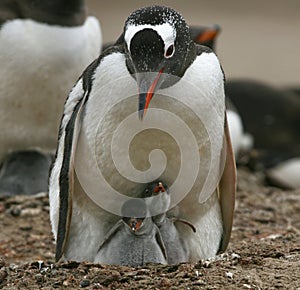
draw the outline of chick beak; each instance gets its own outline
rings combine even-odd
[[[128,224],[130,228],[133,232],[136,232],[140,229],[142,222],[143,221],[135,218],[131,218]]]
[[[142,120],[145,115],[148,108],[151,100],[157,88],[157,85],[161,76],[163,72],[162,68],[158,73],[154,80],[149,83],[145,77],[140,80],[139,83],[139,103],[138,107],[139,119]]]
[[[163,182],[158,182],[158,183],[155,187],[153,191],[155,193],[165,192],[166,191],[162,183]]]

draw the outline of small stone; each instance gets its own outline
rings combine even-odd
[[[28,215],[28,217],[31,216],[36,216],[41,214],[41,209],[39,208],[26,208],[21,211],[21,216],[27,217]]]
[[[17,207],[12,207],[10,210],[10,214],[15,217],[17,217],[21,215],[21,209]]]
[[[241,258],[240,255],[236,254],[237,253],[232,253],[231,256],[232,259],[240,259]]]
[[[61,281],[57,281],[52,284],[53,288],[61,288],[62,284]]]
[[[42,267],[44,262],[42,260],[38,260],[40,261],[37,261],[38,265],[38,270],[41,270]]]
[[[206,285],[206,282],[204,280],[200,279],[198,280],[193,282],[192,285],[195,286],[201,286]]]
[[[206,259],[203,263],[203,267],[206,268],[210,268],[211,266],[211,262],[207,260]]]
[[[42,283],[44,280],[44,278],[42,274],[37,274],[36,273],[35,278],[37,282],[38,283]]]
[[[90,281],[91,280],[85,279],[80,282],[80,286],[81,288],[88,287],[90,285]]]
[[[18,268],[18,265],[17,265],[13,263],[12,263],[9,265],[9,269],[14,271],[15,270]]]
[[[231,279],[233,278],[233,273],[231,272],[227,272],[225,273],[226,277],[227,277]]]
[[[24,226],[20,226],[19,229],[23,231],[31,231],[32,230],[32,226],[28,225],[22,225]]]
[[[0,268],[4,267],[6,265],[6,261],[4,257],[0,257]]]

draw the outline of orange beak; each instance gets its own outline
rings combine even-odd
[[[147,91],[146,93],[140,90],[139,95],[139,118],[142,120],[145,115],[148,108],[151,100],[154,94],[157,87],[158,82],[163,72],[163,69],[161,69],[158,73],[156,77],[152,83],[151,83],[150,87],[143,91]]]
[[[165,192],[166,191],[162,183],[163,182],[158,182],[158,183],[154,189],[153,191],[154,193]]]
[[[133,232],[135,232],[139,230],[142,224],[142,220],[134,218],[131,218],[128,224],[130,228]]]
[[[210,28],[201,33],[197,36],[196,42],[200,44],[210,41],[215,39],[215,38],[219,32],[219,29],[214,28]]]

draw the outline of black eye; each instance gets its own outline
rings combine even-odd
[[[174,48],[174,44],[171,44],[167,49],[165,52],[165,58],[169,58],[173,56],[175,50]]]

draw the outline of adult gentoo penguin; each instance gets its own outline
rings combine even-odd
[[[93,260],[103,239],[121,215],[120,208],[127,196],[138,197],[145,184],[158,179],[169,185],[171,198],[170,210],[176,212],[176,217],[188,220],[196,229],[196,234],[187,226],[178,227],[179,234],[186,243],[190,253],[188,260],[193,261],[213,256],[227,248],[231,232],[235,191],[235,166],[226,119],[224,88],[224,76],[219,62],[216,56],[209,48],[196,45],[191,39],[188,26],[182,16],[171,8],[159,6],[152,6],[135,10],[128,18],[124,27],[123,39],[119,39],[116,45],[108,49],[86,69],[71,92],[65,104],[55,163],[51,171],[49,192],[50,196],[50,215],[52,228],[56,241],[56,259]],[[151,214],[156,215],[160,213],[158,208],[150,208]]]
[[[41,166],[37,166],[37,171],[31,169],[24,175],[24,170],[19,170],[19,167],[23,168],[23,163],[28,161],[28,157],[33,158],[32,163],[44,162],[44,158],[37,154],[31,154],[32,150],[39,148],[38,153],[55,151],[63,104],[66,96],[86,66],[99,55],[102,41],[99,23],[95,17],[87,17],[85,0],[1,0],[0,5],[0,145],[0,163],[5,162],[0,175],[7,177],[8,172],[2,172],[7,168],[12,168],[12,162],[14,167],[14,174],[10,178],[10,185],[5,178],[5,188],[2,187],[2,180],[0,176],[0,194],[13,194],[14,182],[25,183],[24,187],[20,192],[31,194],[36,193],[33,182],[40,173]],[[49,165],[44,167],[43,190],[47,191]],[[28,149],[29,155],[25,156]],[[20,155],[18,151],[23,151]]]
[[[250,155],[250,168],[258,170],[263,170],[266,175],[266,180],[269,184],[285,188],[295,189],[300,187],[299,175],[300,161],[300,130],[298,125],[300,121],[300,99],[295,92],[275,87],[271,85],[254,80],[244,79],[234,79],[227,82],[226,87],[226,93],[228,97],[237,109],[240,114],[246,130],[253,136],[255,153]]]

